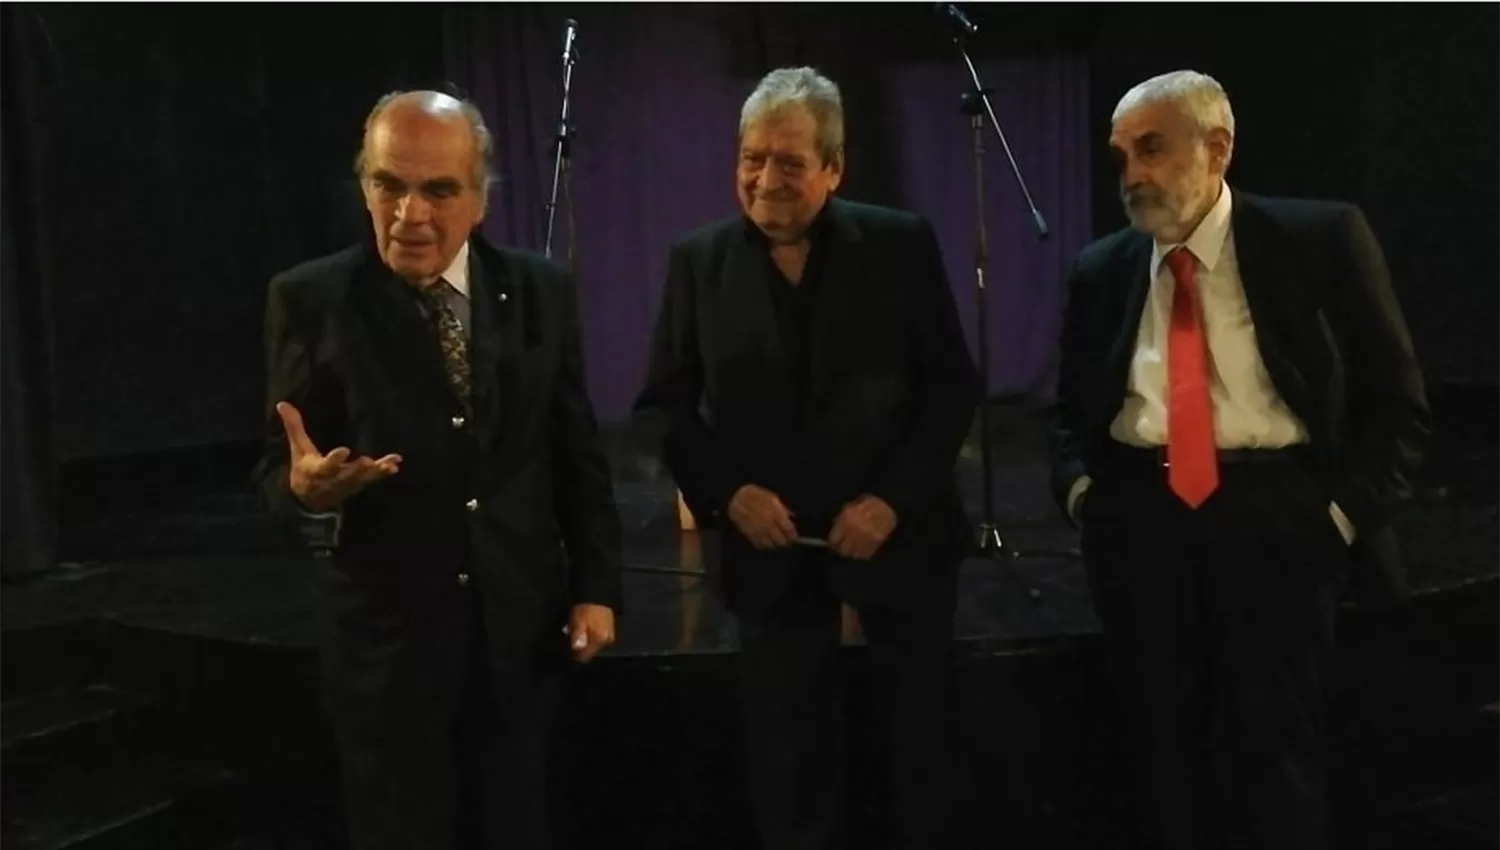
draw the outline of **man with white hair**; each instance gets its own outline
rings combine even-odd
[[[664,458],[697,521],[720,531],[725,600],[738,619],[750,797],[765,848],[796,850],[843,846],[844,766],[838,664],[841,601],[856,607],[865,636],[890,772],[891,848],[946,848],[953,779],[948,690],[957,568],[968,544],[968,525],[952,473],[980,391],[931,223],[913,214],[836,199],[845,161],[841,99],[836,85],[808,67],[768,73],[743,106],[737,154],[740,214],[690,233],[673,245],[646,383],[636,406],[666,419]]]
[[[587,662],[614,640],[615,613],[620,607],[620,523],[586,388],[575,284],[564,270],[534,254],[492,246],[476,232],[486,210],[491,140],[475,106],[434,90],[389,94],[371,110],[356,166],[373,230],[367,242],[281,273],[270,282],[265,329],[269,389],[264,452],[255,472],[265,503],[304,532],[318,555],[314,577],[324,696],[339,746],[350,837],[354,850],[545,847],[547,735],[561,676],[570,658]]]
[[[1141,821],[1149,847],[1308,850],[1327,846],[1322,737],[1337,594],[1351,575],[1363,600],[1391,604],[1405,594],[1389,514],[1427,445],[1431,421],[1421,375],[1380,249],[1361,211],[1350,204],[1262,197],[1233,189],[1224,180],[1234,152],[1236,123],[1220,84],[1202,73],[1181,71],[1149,79],[1128,91],[1114,112],[1110,143],[1121,167],[1121,197],[1132,225],[1083,250],[1069,278],[1052,437],[1055,495],[1066,514],[1079,524],[1092,592],[1111,653],[1138,774]]]

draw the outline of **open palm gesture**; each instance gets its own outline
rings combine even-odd
[[[292,492],[305,508],[314,512],[331,511],[370,484],[397,473],[402,459],[399,455],[389,454],[377,459],[362,456],[351,460],[351,450],[346,447],[338,447],[325,454],[319,451],[307,434],[300,412],[291,403],[281,402],[275,406],[284,426],[290,447],[289,485]]]

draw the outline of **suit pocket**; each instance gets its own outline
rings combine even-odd
[[[369,646],[385,645],[399,641],[410,627],[414,612],[420,608],[419,597],[411,586],[393,579],[382,566],[341,555],[319,561],[314,576],[315,594],[322,618],[345,640],[354,640]]]
[[[1326,546],[1338,563],[1350,557],[1350,546],[1333,516],[1331,499],[1328,490],[1311,474],[1303,469],[1287,477],[1291,482],[1291,490],[1285,503],[1299,517],[1305,519],[1301,526],[1306,529],[1310,542],[1319,547]]]
[[[862,433],[867,433],[872,423],[900,422],[910,413],[911,393],[906,374],[898,368],[875,368],[852,371],[833,376],[827,383],[827,395],[818,402],[828,419],[841,429]]]
[[[511,362],[510,367],[513,379],[513,385],[519,392],[545,392],[549,387],[556,368],[555,351],[543,346],[537,346],[523,352]]]
[[[518,572],[524,579],[526,584],[535,595],[536,610],[549,610],[565,606],[568,596],[570,565],[566,553],[559,542],[554,540],[549,542],[537,541],[518,548],[516,552]]]

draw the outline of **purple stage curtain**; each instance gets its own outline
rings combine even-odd
[[[940,26],[929,18],[898,17],[877,7],[709,4],[552,6],[474,4],[448,7],[444,23],[449,77],[478,101],[495,135],[500,182],[482,231],[496,242],[541,251],[561,94],[564,17],[572,15],[581,25],[572,91],[572,195],[591,397],[605,421],[624,418],[640,384],[671,241],[694,227],[737,212],[733,181],[738,110],[760,76],[777,66],[812,65],[832,77],[844,90],[849,167],[842,197],[910,209],[931,218],[937,229],[972,351],[977,350],[973,267],[975,202],[972,129],[957,107],[968,77]],[[989,243],[990,392],[1040,392],[1048,386],[1066,266],[1091,235],[1087,65],[1083,58],[1057,52],[1029,51],[1027,55],[976,56],[1007,139],[1052,232],[1047,242],[1039,240],[993,129],[986,128],[985,203]],[[570,243],[568,209],[558,210],[553,256],[566,261]]]

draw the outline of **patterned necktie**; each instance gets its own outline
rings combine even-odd
[[[427,301],[440,345],[450,385],[465,407],[469,407],[471,394],[470,367],[467,340],[462,325],[445,297],[451,286],[444,281],[440,280],[435,284],[422,289],[422,296]]]
[[[1168,478],[1171,489],[1189,506],[1196,509],[1217,489],[1219,479],[1209,378],[1209,356],[1200,303],[1195,283],[1197,261],[1189,251],[1179,247],[1165,257],[1175,281],[1168,341]]]

